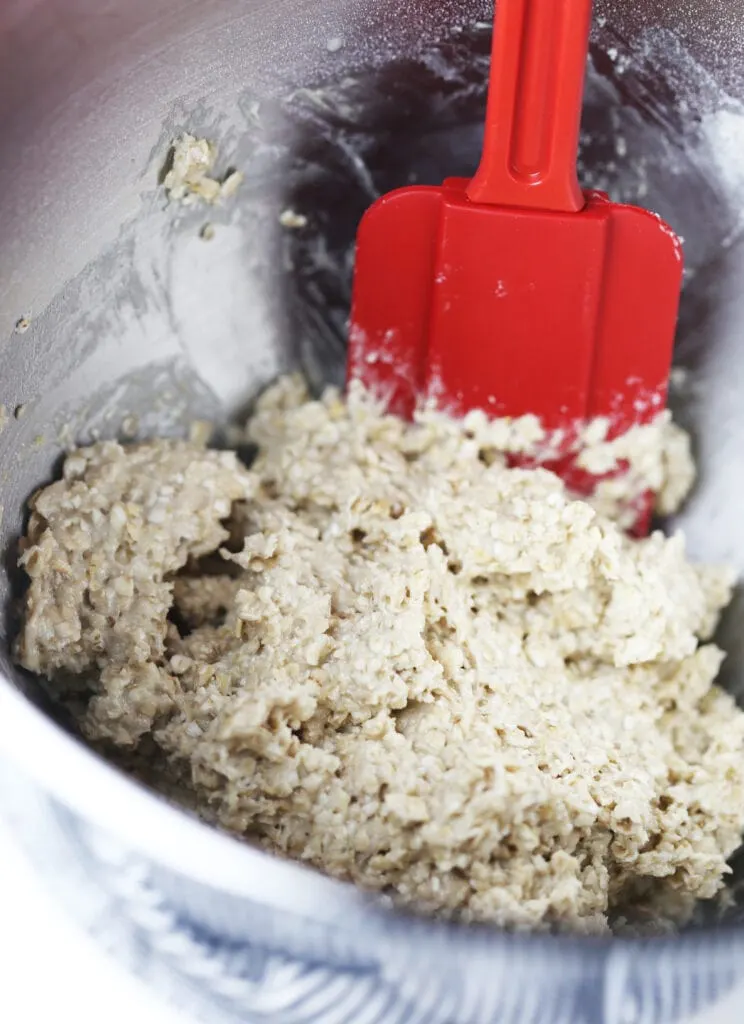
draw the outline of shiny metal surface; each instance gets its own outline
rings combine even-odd
[[[192,416],[224,419],[245,409],[255,392],[282,369],[301,364],[315,384],[340,378],[354,226],[364,207],[379,193],[414,177],[423,182],[470,171],[477,160],[489,47],[490,3],[485,0],[295,0],[6,0],[0,8],[0,401],[12,414],[0,436],[3,572],[0,597],[8,610],[2,633],[0,701],[29,739],[11,745],[37,776],[48,770],[58,797],[80,804],[56,766],[23,755],[51,733],[36,707],[13,700],[9,686],[38,699],[36,686],[13,670],[6,648],[13,629],[14,551],[25,498],[52,470],[66,441],[117,435],[124,419],[135,415],[140,435],[181,431]],[[692,372],[674,388],[679,415],[692,427],[700,456],[701,484],[681,520],[695,557],[732,560],[744,574],[744,106],[744,6],[722,0],[597,0],[581,155],[583,181],[657,210],[685,238],[688,268],[677,360]],[[219,142],[221,169],[238,166],[247,177],[236,199],[215,210],[170,207],[157,181],[172,137],[185,129]],[[731,651],[726,682],[744,695],[744,609],[736,603],[721,634]],[[288,232],[277,220],[286,207],[307,215],[308,227]],[[100,772],[102,803],[112,778],[91,759],[90,771]],[[211,242],[198,235],[207,220],[217,229]],[[251,851],[253,873],[270,859]],[[222,840],[234,858],[248,853]],[[25,333],[15,329],[22,316],[31,320]],[[148,835],[128,837],[147,849]],[[59,757],[78,757],[63,743]]]

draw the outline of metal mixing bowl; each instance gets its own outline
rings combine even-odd
[[[96,0],[5,0],[0,10],[0,399],[11,416],[0,436],[3,567],[0,596],[8,610],[1,637],[0,740],[6,763],[0,793],[42,867],[55,858],[79,874],[76,901],[95,888],[110,942],[128,943],[133,965],[158,974],[211,1021],[420,1021],[433,1024],[527,1021],[622,1024],[676,1020],[714,1000],[744,971],[744,935],[736,893],[744,862],[734,861],[731,908],[722,921],[712,911],[684,936],[634,942],[512,936],[433,923],[382,909],[351,888],[258,852],[187,817],[101,761],[55,720],[35,683],[12,666],[9,652],[18,582],[14,567],[24,501],[53,472],[66,442],[133,431],[140,436],[183,432],[193,416],[223,421],[245,410],[256,390],[285,368],[301,365],[315,385],[341,377],[354,227],[362,210],[381,191],[408,180],[431,181],[471,171],[478,153],[489,47],[490,2],[479,0]],[[674,400],[680,417],[693,429],[701,466],[700,484],[682,519],[694,557],[744,564],[739,487],[744,475],[744,287],[744,200],[744,5],[723,0],[597,0],[580,165],[585,183],[658,210],[686,239],[687,277],[678,349]],[[247,177],[235,199],[216,210],[168,205],[158,179],[172,138],[185,129],[219,142],[221,167],[239,166]],[[743,609],[737,600],[721,632],[729,654],[725,684],[744,693]],[[307,217],[307,227],[286,230],[278,217],[288,207]],[[216,228],[211,241],[199,236],[207,220]]]

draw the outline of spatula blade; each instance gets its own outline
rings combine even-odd
[[[397,414],[410,416],[416,403],[427,400],[455,416],[480,408],[493,417],[536,414],[547,429],[570,431],[598,415],[611,417],[613,435],[652,419],[664,405],[677,317],[682,271],[681,243],[666,224],[642,209],[611,203],[603,193],[587,193],[586,209],[577,214],[482,206],[468,201],[463,179],[451,179],[440,189],[411,187],[391,194],[367,211],[359,233],[348,370],[350,379],[360,379]]]
[[[367,389],[384,403],[389,412],[409,419],[423,393],[426,375],[429,317],[438,249],[438,237],[443,207],[444,189],[431,187],[410,187],[391,192],[379,199],[365,214],[358,228],[347,363],[347,381],[362,381]]]

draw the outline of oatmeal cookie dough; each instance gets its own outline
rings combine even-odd
[[[504,454],[527,444],[524,425],[425,417],[412,426],[380,413],[362,394],[311,401],[300,381],[287,377],[266,393],[246,431],[260,454],[248,470],[233,456],[183,442],[160,441],[129,447],[102,443],[68,456],[62,480],[36,494],[21,561],[31,579],[17,657],[28,668],[47,677],[61,700],[82,689],[91,695],[80,725],[88,738],[134,752],[147,740],[165,779],[180,771],[193,802],[224,827],[279,852],[427,911],[517,928],[560,927],[600,933],[616,920],[685,921],[697,900],[717,894],[744,827],[744,715],[714,683],[723,655],[709,640],[734,583],[728,570],[689,564],[681,537],[632,541],[604,514],[567,494],[561,480],[546,471],[507,469]],[[676,439],[682,474],[690,469]]]
[[[188,206],[203,201],[209,204],[215,204],[234,195],[242,183],[244,176],[242,172],[234,170],[230,171],[221,180],[214,176],[213,172],[217,157],[217,147],[205,138],[198,138],[188,133],[184,133],[173,141],[169,157],[169,167],[163,178],[163,185],[170,201],[179,202]]]

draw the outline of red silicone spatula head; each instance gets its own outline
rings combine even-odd
[[[613,436],[654,418],[665,402],[682,275],[681,245],[671,229],[651,213],[611,202],[601,193],[581,193],[576,176],[576,156],[592,0],[500,0],[496,13],[486,130],[482,162],[473,180],[450,179],[441,187],[406,187],[381,198],[364,216],[358,236],[348,364],[348,379],[359,379],[397,414],[410,417],[417,403],[432,399],[438,407],[457,416],[477,407],[496,417],[537,413],[547,430],[562,430],[568,440],[591,418],[608,416]]]

